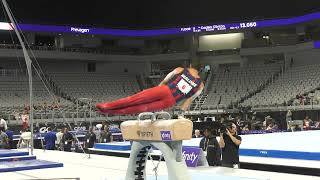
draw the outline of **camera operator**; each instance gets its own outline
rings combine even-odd
[[[226,128],[221,128],[220,133],[220,137],[219,144],[222,149],[222,166],[226,167],[239,168],[239,147],[241,143],[241,137],[237,135],[237,126],[233,123],[231,122],[227,124]],[[222,131],[225,129],[225,132]]]

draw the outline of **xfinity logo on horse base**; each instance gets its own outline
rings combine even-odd
[[[198,164],[198,162],[200,158],[200,153],[201,149],[196,147],[183,147],[182,150],[182,155],[188,167],[196,167]]]
[[[86,29],[78,28],[71,27],[70,31],[73,32],[87,33],[91,30],[90,29]]]
[[[171,132],[169,131],[160,131],[161,139],[164,141],[170,141],[171,139]]]
[[[198,157],[200,155],[194,152],[190,153],[190,152],[183,151],[182,154],[186,162],[187,161],[191,161],[191,164],[195,163],[195,161]]]

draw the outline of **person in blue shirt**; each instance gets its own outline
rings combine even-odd
[[[6,133],[8,137],[8,141],[9,149],[13,149],[13,145],[14,147],[13,142],[13,135],[14,135],[13,131],[9,130],[9,128],[7,128],[6,132],[4,133]]]
[[[55,142],[57,138],[56,139],[56,135],[53,131],[52,133],[52,130],[49,126],[48,131],[48,133],[46,134],[44,138],[46,145],[46,150],[55,150]]]

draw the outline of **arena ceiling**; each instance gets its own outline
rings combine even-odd
[[[311,12],[320,11],[320,0],[246,0],[242,1],[238,0],[165,0],[158,1],[154,0],[140,0],[136,1],[130,0],[91,0],[87,1],[73,0],[57,0],[53,1],[45,0],[34,0],[30,1],[18,0],[7,0],[13,12],[20,23],[46,24],[67,25],[79,25],[91,27],[104,27],[134,29],[148,29],[166,27],[172,27],[188,25],[196,25],[212,23],[267,19],[281,17],[289,17],[306,14]],[[1,21],[7,21],[2,10]]]

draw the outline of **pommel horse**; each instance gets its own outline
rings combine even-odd
[[[149,113],[139,113],[138,120],[126,121],[121,124],[121,131],[124,139],[133,141],[131,149],[130,157],[125,180],[146,180],[146,174],[145,169],[148,155],[151,145],[155,147],[161,151],[164,157],[166,163],[168,175],[168,180],[191,180],[191,176],[189,175],[185,161],[182,155],[182,140],[188,140],[192,138],[192,134],[193,122],[187,119],[172,119],[169,113],[165,112]],[[146,115],[153,117],[151,119],[145,120],[141,120],[141,117]],[[158,115],[162,116],[166,115],[168,119],[157,119]]]

